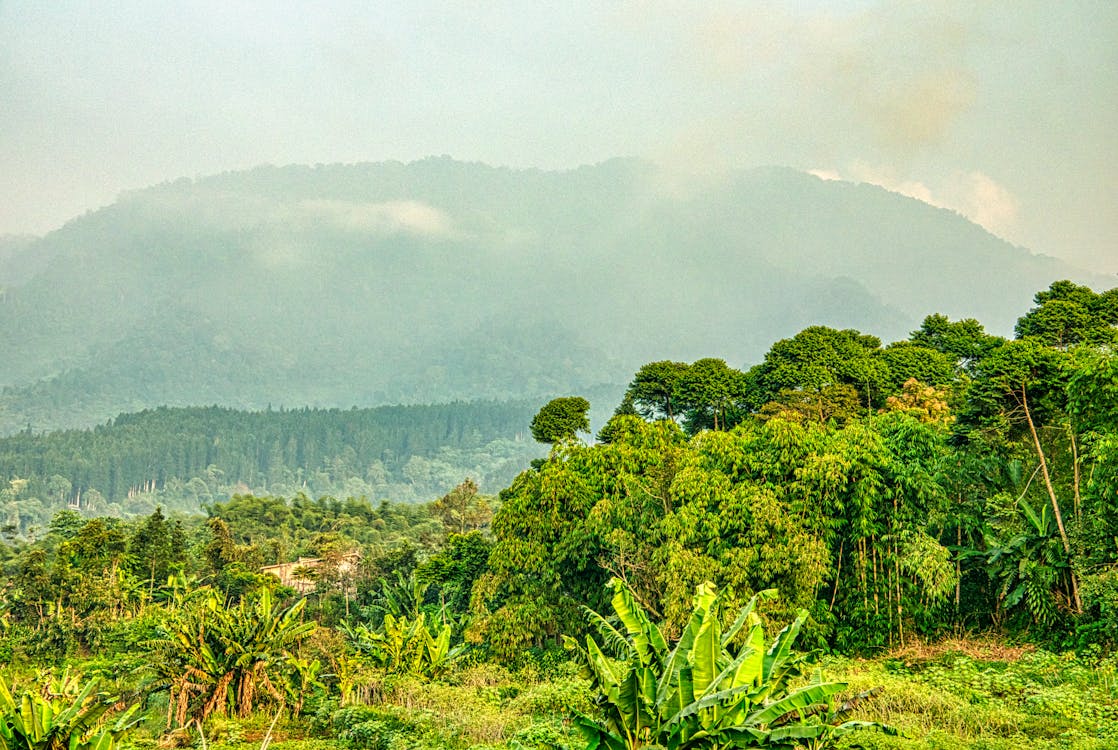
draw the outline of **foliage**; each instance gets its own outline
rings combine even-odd
[[[676,399],[681,380],[687,374],[689,366],[683,362],[661,361],[644,364],[635,374],[626,393],[626,397],[634,407],[636,412],[647,419],[664,418],[673,420],[681,411]]]
[[[134,717],[139,707],[137,703],[122,711],[113,711],[117,698],[96,693],[98,680],[89,680],[83,686],[75,676],[66,675],[42,685],[41,692],[27,689],[18,690],[4,680],[0,680],[0,750],[112,750],[118,740],[135,727],[140,719]]]
[[[1055,653],[988,640],[956,640],[937,645],[905,650],[873,661],[832,658],[826,663],[830,672],[841,675],[856,691],[873,684],[882,688],[862,704],[861,711],[869,718],[895,725],[904,736],[891,739],[880,735],[867,747],[925,750],[950,747],[974,750],[1010,750],[1014,748],[1097,750],[1113,747],[1118,738],[1118,693],[1116,689],[1114,660],[1095,653]]]
[[[722,601],[709,584],[698,587],[690,622],[673,648],[616,578],[612,605],[624,633],[600,615],[588,613],[603,642],[587,637],[585,650],[575,639],[566,639],[567,646],[578,653],[595,692],[603,720],[582,716],[578,720],[591,749],[632,750],[643,747],[696,748],[831,746],[834,741],[855,730],[876,726],[863,722],[834,723],[848,708],[831,709],[831,698],[846,687],[840,683],[824,683],[817,672],[805,685],[793,682],[802,674],[803,659],[791,650],[807,616],[804,612],[766,648],[763,627],[755,611],[757,596],[740,610],[730,627],[722,632]],[[617,653],[623,663],[616,665],[604,652]]]
[[[572,440],[580,432],[589,432],[590,427],[588,417],[590,405],[586,399],[579,397],[555,398],[542,407],[532,420],[530,427],[533,438],[540,443],[554,443],[564,440]]]
[[[488,499],[478,495],[478,485],[471,479],[466,479],[432,505],[432,511],[441,519],[448,530],[463,535],[470,531],[487,527],[492,518],[492,509]]]
[[[973,319],[968,319],[952,322],[948,317],[941,314],[932,314],[925,318],[920,328],[911,334],[910,341],[918,345],[932,349],[946,355],[953,365],[962,372],[971,373],[976,365],[989,350],[1000,343],[1001,339],[986,333],[981,323]]]
[[[313,666],[300,663],[293,652],[294,647],[315,629],[315,623],[300,621],[305,599],[285,608],[277,607],[270,590],[264,589],[255,597],[242,599],[236,607],[227,607],[214,590],[202,589],[167,622],[165,637],[156,644],[151,665],[157,676],[169,681],[168,725],[202,724],[210,715],[248,715],[262,702],[286,703],[284,685],[287,680],[315,670]]]
[[[1064,349],[1079,343],[1095,346],[1112,345],[1118,341],[1118,295],[1112,292],[1097,294],[1087,287],[1077,285],[1065,280],[1055,282],[1046,290],[1037,293],[1034,299],[1036,306],[1018,321],[1015,331],[1019,338],[1037,340],[1048,346]]]
[[[585,470],[596,449],[573,443],[560,443],[553,448],[550,459],[539,468],[523,472],[501,496],[502,506],[493,519],[493,532],[496,540],[488,562],[489,570],[476,581],[470,606],[475,618],[468,634],[474,641],[484,641],[495,654],[510,658],[523,651],[524,646],[540,646],[578,625],[580,603],[594,602],[606,576],[595,564],[599,545],[586,518],[596,498],[591,478]]]
[[[4,476],[0,488],[4,543],[0,545],[0,658],[21,677],[39,665],[80,663],[118,695],[141,689],[180,735],[205,723],[221,750],[276,724],[277,738],[305,726],[300,710],[320,716],[320,730],[344,743],[374,747],[510,747],[571,744],[576,729],[557,718],[573,711],[615,737],[637,736],[636,721],[680,745],[705,741],[696,728],[730,731],[723,720],[748,692],[734,693],[670,722],[649,683],[677,698],[683,675],[706,674],[693,644],[718,631],[717,674],[748,651],[754,629],[795,620],[799,642],[834,653],[891,654],[884,664],[841,662],[854,677],[847,689],[783,720],[808,724],[806,743],[827,744],[843,699],[858,702],[877,720],[917,728],[926,738],[863,733],[839,740],[884,748],[1056,746],[1099,748],[1115,736],[1112,650],[1118,625],[1118,362],[1112,347],[1031,333],[1011,342],[989,336],[975,323],[930,316],[910,340],[882,347],[871,336],[816,327],[774,346],[765,362],[744,373],[715,358],[644,366],[595,445],[563,438],[492,501],[467,472],[451,476],[429,504],[374,503],[365,498],[222,494],[232,480],[216,469],[194,483],[207,517],[183,517],[151,503],[132,519],[90,515],[91,489],[43,463],[31,479]],[[1013,657],[1008,664],[925,663],[926,642],[975,628],[1054,649],[1078,648],[1080,657]],[[589,661],[616,678],[616,691],[596,710],[558,645],[562,633],[576,638]],[[261,567],[308,557],[301,599]],[[350,444],[348,432],[327,473],[345,476],[373,446]],[[671,663],[634,643],[656,641],[648,621],[666,643],[688,643]],[[629,615],[586,622],[584,607],[603,612],[623,591]],[[1042,307],[1086,294],[1059,283],[1037,298]],[[417,479],[445,474],[410,458],[400,470]],[[1091,331],[1110,326],[1104,307],[1087,306]],[[741,606],[754,607],[733,638],[724,638]],[[748,602],[769,588],[780,593],[760,611]],[[784,685],[789,692],[821,683],[803,674]],[[736,690],[724,675],[705,684],[717,694]],[[237,444],[258,460],[267,444]],[[695,590],[713,601],[697,616]],[[139,491],[145,504],[159,497],[160,487]]]
[[[242,411],[225,408],[160,408],[117,416],[112,422],[91,429],[36,433],[25,431],[0,439],[0,507],[9,518],[13,509],[8,503],[19,498],[19,512],[13,520],[23,535],[31,524],[44,525],[57,509],[76,508],[84,515],[124,516],[149,515],[158,505],[169,511],[197,512],[198,507],[236,494],[257,493],[293,496],[297,493],[427,501],[470,475],[490,492],[506,485],[526,461],[539,455],[539,446],[520,438],[533,407],[527,402],[479,402],[438,405],[381,407],[373,409],[317,409]],[[17,491],[6,493],[13,479],[21,480]],[[32,500],[45,508],[32,514]]]
[[[386,614],[380,627],[374,631],[361,624],[348,630],[347,634],[358,653],[369,658],[374,665],[388,673],[434,678],[442,675],[465,654],[465,644],[450,646],[453,628],[450,623],[444,623],[434,631],[427,623],[425,612],[411,617]]]
[[[752,402],[757,407],[776,399],[782,390],[819,391],[829,386],[848,385],[858,390],[863,406],[878,405],[888,393],[892,378],[887,364],[879,357],[880,339],[851,329],[837,330],[821,326],[811,326],[789,339],[784,339],[773,344],[761,363],[748,372],[752,385]]]

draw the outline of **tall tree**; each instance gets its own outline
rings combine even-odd
[[[677,390],[680,382],[690,367],[685,363],[669,361],[658,361],[643,365],[634,376],[626,393],[639,413],[647,419],[673,419],[678,415]]]
[[[1072,504],[1061,501],[1050,455],[1055,448],[1045,433],[1048,427],[1060,428],[1066,418],[1065,354],[1034,339],[1006,342],[986,356],[979,365],[974,382],[968,391],[966,408],[960,416],[959,433],[963,436],[977,430],[984,439],[1021,440],[1031,448],[1065,555],[1070,561],[1072,550],[1065,520],[1065,507]],[[1067,567],[1070,597],[1077,611],[1081,609],[1077,577],[1073,567]],[[1073,445],[1077,442],[1073,432],[1058,428],[1053,434],[1065,435]]]
[[[981,323],[974,319],[965,319],[952,322],[948,317],[941,314],[927,315],[919,329],[910,335],[910,341],[918,345],[936,350],[948,356],[954,365],[964,372],[972,372],[975,365],[983,356],[1003,340],[998,337],[987,334]]]
[[[1035,297],[1036,306],[1017,321],[1016,330],[1017,337],[1033,339],[1052,347],[1064,349],[1079,343],[1094,345],[1111,345],[1118,342],[1118,294],[1113,290],[1102,295],[1097,294],[1087,287],[1077,285],[1067,280],[1055,282],[1045,291],[1038,292]]]
[[[857,389],[866,407],[880,406],[890,391],[890,372],[880,357],[881,340],[852,329],[838,330],[822,326],[812,326],[787,339],[774,343],[765,356],[763,362],[750,370],[751,398],[755,409],[778,398],[782,390],[798,390],[818,392],[830,386],[845,384]]]
[[[530,428],[534,439],[542,443],[553,443],[573,439],[581,432],[589,432],[590,428],[588,416],[590,405],[586,399],[579,397],[563,397],[554,399],[540,409],[531,422]]]

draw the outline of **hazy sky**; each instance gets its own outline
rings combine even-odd
[[[112,200],[120,191],[185,176],[274,164],[407,160],[442,154],[501,165],[567,168],[620,155],[651,157],[682,177],[762,164],[786,164],[828,177],[874,182],[961,212],[1015,243],[1109,273],[1118,272],[1118,7],[1116,0],[867,1],[567,0],[563,3],[396,0],[313,2],[0,0],[0,233],[42,233]]]

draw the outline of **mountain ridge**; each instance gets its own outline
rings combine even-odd
[[[127,410],[170,404],[361,406],[484,398],[538,398],[626,381],[636,367],[650,359],[720,356],[737,367],[757,360],[771,342],[814,323],[857,328],[887,339],[904,337],[929,312],[978,318],[994,332],[1007,332],[1037,291],[1059,277],[1099,285],[1101,278],[1002,241],[957,214],[873,186],[831,182],[783,167],[763,168],[673,191],[656,166],[620,158],[561,172],[510,169],[437,157],[410,163],[266,167],[169,182],[124,194],[112,205],[83,215],[19,250],[39,257],[43,266],[0,298],[0,347],[11,354],[0,362],[0,430],[90,425]]]

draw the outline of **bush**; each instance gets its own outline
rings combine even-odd
[[[402,708],[393,706],[362,706],[343,708],[335,711],[331,718],[335,736],[349,747],[358,750],[402,750],[406,749],[425,750],[445,747],[434,725],[433,716],[429,711]]]

